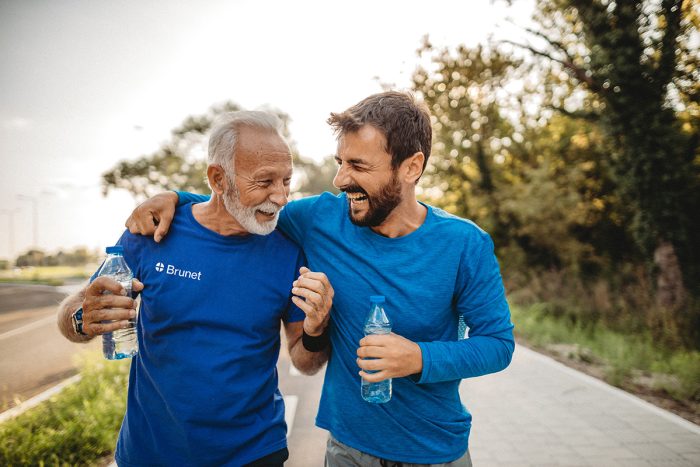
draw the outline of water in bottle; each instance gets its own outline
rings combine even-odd
[[[391,322],[385,312],[384,308],[385,296],[371,296],[370,299],[371,304],[369,313],[364,325],[364,335],[381,334],[390,334],[392,327]],[[361,393],[364,400],[374,403],[386,403],[391,399],[392,391],[392,379],[387,379],[377,383],[368,382],[363,378],[361,384]],[[373,373],[375,371],[365,370],[366,373]]]
[[[126,328],[103,334],[103,353],[106,358],[112,360],[133,357],[138,351],[138,344],[136,332],[136,318],[129,319],[129,326]],[[107,257],[99,271],[97,276],[107,276],[119,282],[126,291],[127,296],[131,297],[133,275],[123,256],[123,246],[113,246],[106,248]],[[110,294],[111,292],[105,290],[104,294]]]

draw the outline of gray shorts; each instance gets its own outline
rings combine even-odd
[[[423,466],[446,467],[472,467],[471,459],[468,451],[460,458],[452,462],[436,464],[420,464],[396,462],[379,458],[362,452],[344,444],[329,435],[325,459],[324,467],[419,467]]]

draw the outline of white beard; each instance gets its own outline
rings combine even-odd
[[[269,201],[264,202],[258,205],[251,207],[244,206],[240,201],[238,191],[231,179],[227,177],[228,185],[233,189],[225,189],[223,197],[224,205],[229,214],[234,217],[239,224],[250,233],[260,235],[267,235],[273,232],[276,227],[281,207]],[[257,210],[275,214],[271,220],[261,223],[256,219],[255,214]]]

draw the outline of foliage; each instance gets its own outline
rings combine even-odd
[[[582,322],[623,328],[632,312],[645,318],[638,321],[648,330],[667,329],[660,340],[665,346],[700,348],[700,309],[695,298],[699,293],[697,243],[692,241],[698,219],[693,214],[700,202],[698,138],[700,128],[696,60],[700,35],[688,25],[698,23],[697,8],[678,2],[591,2],[539,0],[535,18],[540,27],[530,32],[534,44],[490,43],[471,48],[463,47],[436,49],[426,40],[418,53],[432,61],[415,71],[412,87],[433,113],[434,149],[421,188],[423,198],[454,213],[473,220],[493,236],[506,279],[517,287],[508,289],[517,294],[551,272],[579,285],[578,289],[563,287],[553,293],[569,314]],[[626,283],[645,284],[641,300],[624,293],[602,309],[588,299],[571,308],[565,305],[603,287],[611,291]]]
[[[178,189],[195,192],[207,192],[206,177],[206,133],[218,116],[226,112],[240,110],[239,106],[231,101],[214,107],[204,114],[187,117],[180,126],[172,130],[170,140],[164,143],[155,153],[143,156],[135,160],[125,160],[120,162],[113,168],[102,175],[103,192],[106,196],[110,189],[120,188],[125,189],[138,199],[143,199],[165,190]]]
[[[522,63],[496,51],[481,47],[435,50],[427,42],[420,52],[433,58],[433,69],[420,68],[414,76],[414,89],[421,95],[433,114],[434,147],[421,187],[425,199],[451,212],[471,219],[490,232],[508,266],[518,269],[530,266],[590,268],[603,261],[606,254],[621,256],[627,252],[624,229],[619,220],[622,214],[614,202],[606,157],[607,145],[597,128],[583,119],[543,112],[534,114],[528,110],[521,91],[505,91]]]
[[[687,286],[695,286],[699,277],[698,262],[700,258],[695,233],[700,225],[693,212],[700,202],[700,113],[698,109],[700,71],[697,67],[700,55],[700,34],[697,29],[700,7],[696,2],[679,0],[635,1],[539,0],[536,17],[541,29],[533,33],[541,44],[527,47],[535,56],[547,58],[541,65],[550,75],[567,76],[570,87],[584,94],[584,101],[596,102],[596,111],[588,113],[608,135],[612,150],[610,159],[618,196],[630,207],[631,217],[629,229],[641,252],[651,259],[652,252],[665,242],[670,242],[680,259]],[[575,108],[575,93],[569,93],[566,98],[553,101],[553,106]]]
[[[209,193],[206,178],[208,131],[219,116],[227,112],[242,110],[238,104],[228,101],[223,104],[212,106],[205,114],[188,116],[179,127],[172,130],[170,139],[152,154],[142,156],[135,160],[124,160],[102,175],[103,192],[106,196],[110,189],[125,189],[138,199],[144,199],[166,190],[179,190],[200,193]],[[320,166],[298,155],[293,142],[291,146],[297,172],[301,174],[302,185],[297,188],[298,193],[302,195],[323,191],[330,186],[327,170],[328,162]],[[291,118],[280,110],[267,109],[277,114],[283,123],[283,136],[291,142],[288,126]]]
[[[84,265],[95,261],[96,257],[95,253],[90,251],[84,247],[78,247],[70,251],[59,250],[56,254],[46,254],[43,250],[31,249],[17,257],[15,264],[18,267],[53,266],[75,266]]]
[[[0,465],[52,465],[56,466],[73,465],[95,465],[97,460],[112,453],[125,410],[129,362],[105,361],[98,353],[83,357],[80,382],[66,388],[46,402],[0,425]]]
[[[299,198],[321,193],[326,191],[338,193],[338,190],[332,185],[332,181],[337,171],[337,164],[333,155],[328,155],[319,164],[298,156],[295,162],[295,174],[300,178],[295,182],[292,197]]]

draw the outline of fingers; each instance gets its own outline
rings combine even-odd
[[[154,241],[159,242],[167,234],[173,218],[178,199],[177,194],[172,192],[166,192],[158,195],[145,201],[136,208],[134,210],[126,221],[126,226],[132,234],[150,235],[154,235]]]
[[[127,219],[125,223],[125,227],[131,232],[129,233],[135,233],[132,229],[136,230],[135,229],[135,225],[134,212],[136,211],[132,211],[132,212]]]
[[[388,347],[380,346],[360,346],[356,352],[359,358],[364,358],[362,359],[371,358],[381,358],[387,355],[386,351]]]
[[[129,324],[129,320],[133,320],[136,316],[137,312],[134,308],[120,307],[94,307],[95,303],[90,304],[86,299],[83,306],[83,332],[91,336],[126,328]],[[125,300],[126,297],[119,297]]]
[[[112,308],[135,309],[135,300],[130,297],[111,294],[106,295],[86,295],[86,296],[83,302],[83,310],[94,310]]]
[[[385,377],[401,377],[420,373],[423,368],[423,364],[421,347],[416,343],[398,334],[390,333],[391,334],[366,336],[360,340],[360,345],[356,352],[358,357],[358,366],[369,371],[380,370],[385,372]]]
[[[99,323],[115,321],[127,320],[135,318],[136,314],[136,309],[116,308],[105,308],[93,310],[89,313],[88,320],[91,323]],[[85,324],[85,313],[83,319]]]
[[[308,316],[306,317],[313,316],[317,315],[317,311],[316,307],[312,304],[296,296],[292,296],[292,302],[304,312]]]
[[[159,243],[167,234],[168,232],[174,216],[174,210],[172,211],[168,211],[161,213],[158,222],[156,230],[155,229],[154,240]]]
[[[88,287],[86,291],[86,297],[89,296],[103,295],[104,292],[109,292],[116,295],[125,295],[125,291],[123,287],[115,280],[107,276],[100,276],[95,279]]]
[[[357,358],[356,361],[358,366],[363,370],[367,370],[375,372],[376,371],[385,369],[386,363],[381,359],[367,359]]]
[[[150,210],[139,205],[132,213],[127,220],[126,225],[131,234],[135,234],[148,235],[153,233],[156,228],[155,220]]]
[[[142,284],[138,279],[133,279],[132,282],[132,290],[135,292],[139,292],[143,290],[144,286],[143,282]]]
[[[301,308],[306,312],[307,310],[325,313],[329,311],[332,305],[333,289],[324,273],[311,272],[308,268],[303,267],[299,269],[301,275],[293,283],[292,293],[298,297],[303,298],[307,304],[312,308],[307,307]],[[298,301],[293,302],[299,306]]]
[[[320,294],[327,294],[332,299],[334,295],[334,290],[329,281],[325,273],[312,271],[305,267],[299,268],[300,275],[294,285],[301,287],[306,287]]]
[[[368,335],[362,338],[359,342],[360,346],[389,346],[391,341],[393,336],[397,336],[394,332],[387,334],[378,334]]]
[[[323,300],[322,295],[318,293],[309,288],[306,288],[302,286],[296,286],[292,289],[292,293],[297,296],[302,297],[312,304],[320,308],[323,304]],[[295,285],[296,283],[299,281],[295,281]]]
[[[94,336],[103,334],[121,329],[125,329],[130,326],[130,322],[126,320],[122,321],[102,322],[97,322],[83,323],[83,332],[90,336]]]
[[[136,318],[135,300],[128,296],[122,294],[126,293],[123,287],[113,279],[104,275],[95,279],[87,288],[82,306],[83,310],[83,332],[91,336],[126,328],[129,324],[128,320]],[[143,290],[143,284],[137,280],[133,280],[132,285],[135,291]]]
[[[388,379],[392,377],[388,371],[380,371],[373,373],[368,373],[361,370],[359,374],[361,378],[368,382],[380,382],[384,380]]]

